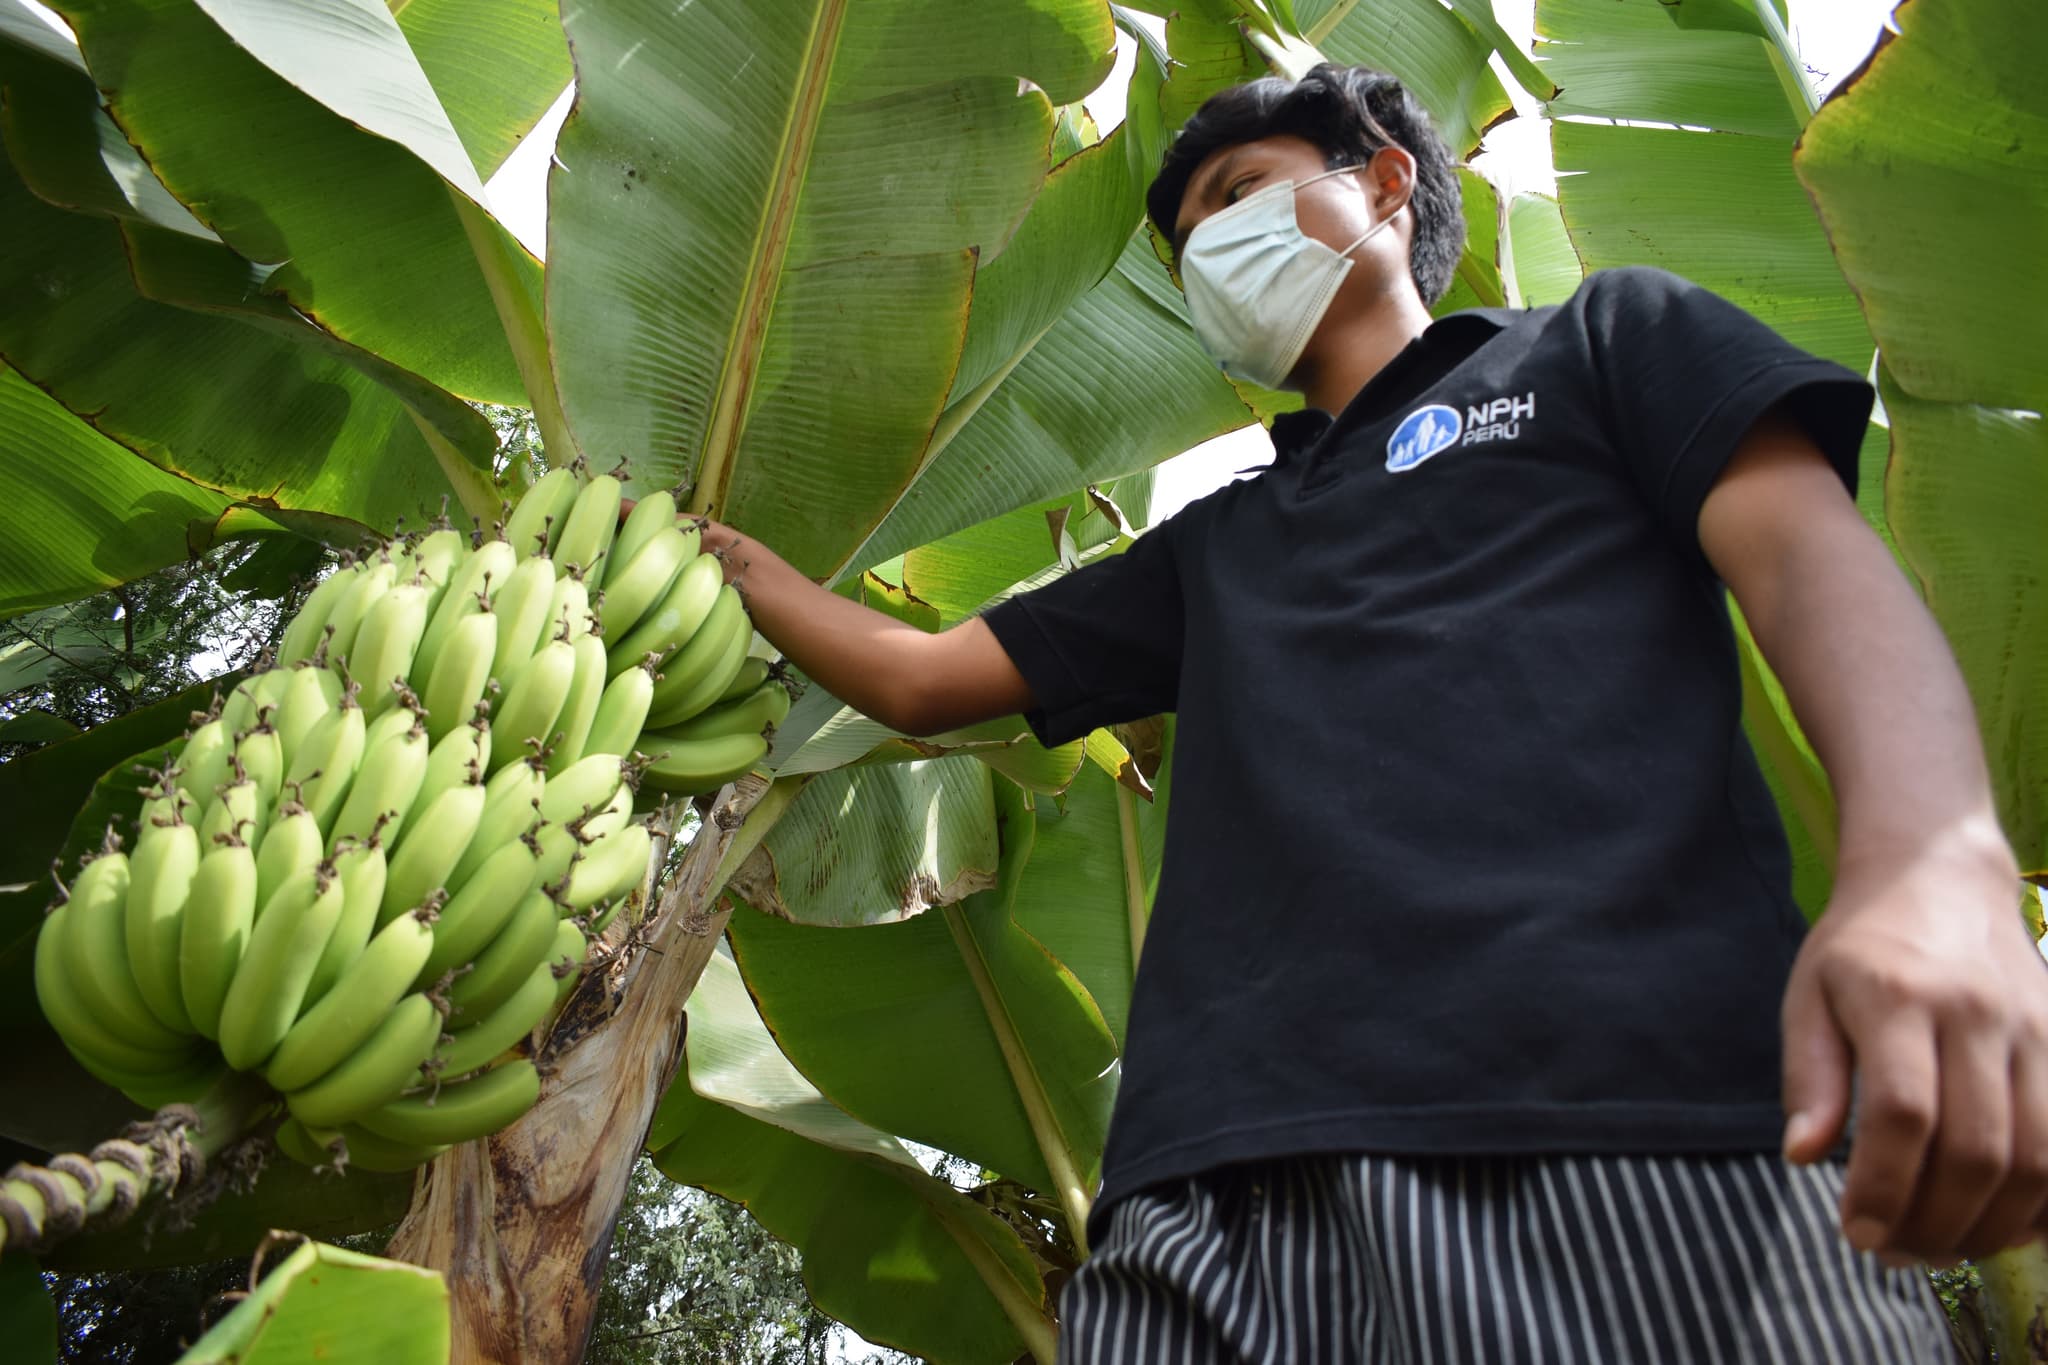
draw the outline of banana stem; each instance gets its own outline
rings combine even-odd
[[[1774,701],[1755,640],[1738,612],[1733,612],[1744,712],[1761,753],[1783,784],[1787,798],[1808,833],[1823,864],[1831,871],[1837,862],[1837,810],[1826,774],[1796,738]]]
[[[1084,1258],[1088,1253],[1085,1224],[1092,1204],[1042,1083],[1030,1061],[959,903],[944,906],[941,911],[971,978],[1006,1065],[1064,1209],[1075,1247]]]
[[[431,424],[426,421],[415,411],[408,409],[408,413],[417,427],[466,513],[486,527],[500,518],[502,500],[488,473],[474,466]]]
[[[1791,41],[1772,0],[1752,0],[1752,7],[1765,32],[1773,65],[1797,121],[1803,127],[1818,112],[1819,102],[1803,73],[1803,65]]]
[[[1254,29],[1246,33],[1248,41],[1268,63],[1275,73],[1290,80],[1299,80],[1324,59],[1323,54],[1310,42],[1292,35],[1278,32],[1271,34]]]
[[[1991,1309],[1993,1336],[2001,1360],[2038,1361],[2041,1341],[2048,1340],[2048,1252],[2039,1241],[2029,1247],[2001,1252],[1979,1263],[1987,1302]]]
[[[1024,1341],[1031,1356],[1044,1365],[1052,1365],[1056,1358],[1056,1327],[1040,1306],[1032,1301],[1000,1258],[963,1220],[958,1204],[959,1196],[950,1191],[940,1191],[936,1197],[925,1196],[943,1228],[953,1237]]]
[[[1142,859],[1137,826],[1135,794],[1120,782],[1116,787],[1125,884],[1126,905],[1131,943],[1132,971],[1135,975],[1148,919],[1148,915],[1142,873]]]
[[[245,1077],[230,1075],[196,1103],[167,1105],[149,1119],[132,1125],[119,1137],[99,1143],[88,1154],[62,1153],[42,1165],[18,1162],[0,1182],[0,1249],[41,1253],[79,1232],[115,1226],[126,1220],[148,1198],[196,1186],[201,1198],[220,1187],[205,1181],[207,1163],[247,1133],[264,1106],[260,1091]]]
[[[495,306],[525,388],[543,444],[546,462],[552,468],[570,465],[577,455],[557,390],[540,309],[516,273],[514,259],[493,219],[473,200],[450,185],[449,192]]]

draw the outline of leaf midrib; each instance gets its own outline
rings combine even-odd
[[[772,178],[749,259],[747,280],[724,354],[689,509],[704,515],[723,509],[773,306],[793,228],[802,185],[823,110],[848,0],[820,0],[806,43]]]

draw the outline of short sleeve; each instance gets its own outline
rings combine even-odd
[[[1610,442],[1676,541],[1698,554],[1698,512],[1721,473],[1757,419],[1780,405],[1821,449],[1853,497],[1856,491],[1859,450],[1875,397],[1870,385],[1852,371],[1794,346],[1757,318],[1710,291],[1660,269],[1633,267],[1598,272],[1582,288],[1581,300]]]
[[[1174,710],[1178,693],[1183,625],[1181,582],[1175,551],[1182,517],[1175,516],[1139,536],[1123,553],[1105,557],[988,609],[981,615],[1033,691],[1035,707],[1024,715],[1035,736],[1048,747],[1068,743],[1099,726]]]

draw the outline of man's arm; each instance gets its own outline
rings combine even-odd
[[[1840,1138],[1857,1077],[1856,1137],[1842,1205],[1843,1228],[1857,1248],[1940,1260],[1991,1253],[2038,1236],[2048,1195],[2048,975],[2019,918],[2017,866],[1998,825],[1969,696],[1941,634],[1815,444],[1790,419],[1768,415],[1749,433],[1707,496],[1697,520],[1701,548],[1735,596],[1832,780],[1839,811],[1839,864],[1828,909],[1803,945],[1784,999],[1786,1156],[1801,1163],[1820,1159]]]
[[[713,521],[704,529],[703,548],[724,551],[726,580],[737,579],[757,629],[807,676],[856,710],[902,733],[923,736],[1026,711],[1033,705],[1032,690],[985,622],[976,616],[934,635],[837,595],[813,582],[758,541]]]

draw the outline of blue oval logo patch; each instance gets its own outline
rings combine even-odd
[[[1462,417],[1454,408],[1439,403],[1415,410],[1401,422],[1388,441],[1386,468],[1391,472],[1403,472],[1414,467],[1457,442],[1462,430]]]

